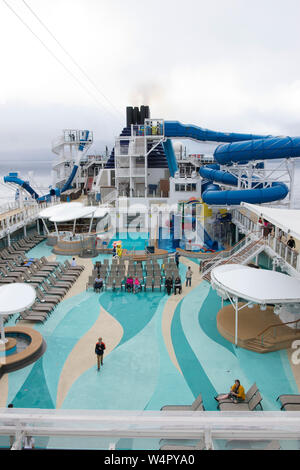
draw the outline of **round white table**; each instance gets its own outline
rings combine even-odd
[[[36,293],[34,288],[30,285],[22,283],[12,283],[0,286],[0,327],[1,335],[0,344],[4,344],[8,341],[5,337],[3,318],[5,315],[17,313],[21,312],[25,310],[31,306],[34,302],[36,297]]]

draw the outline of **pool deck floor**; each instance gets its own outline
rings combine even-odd
[[[161,406],[169,404],[190,404],[199,393],[203,393],[206,410],[217,410],[213,395],[227,390],[235,378],[240,378],[246,389],[256,380],[264,398],[265,409],[278,409],[275,398],[282,393],[300,393],[300,366],[292,363],[293,348],[264,355],[235,347],[218,332],[216,319],[222,303],[207,281],[202,281],[198,263],[180,256],[180,273],[183,281],[187,267],[191,266],[193,274],[191,287],[186,287],[184,281],[181,295],[168,295],[163,292],[145,292],[137,294],[105,292],[99,295],[85,288],[95,262],[103,256],[91,259],[77,258],[77,264],[84,265],[85,269],[46,322],[42,325],[21,321],[17,324],[35,328],[43,335],[47,343],[47,351],[36,363],[22,370],[3,375],[0,381],[0,408],[13,401],[17,407],[97,409],[148,409],[159,410]],[[103,369],[97,372],[94,346],[99,336],[103,337],[106,347]],[[63,261],[68,258],[54,255],[48,250],[47,259]],[[271,371],[276,366],[277,376],[271,378]]]

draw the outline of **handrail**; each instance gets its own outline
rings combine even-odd
[[[232,252],[238,245],[243,243],[244,241],[245,243],[246,238],[256,233],[261,233],[261,231],[257,231],[255,230],[246,235],[243,239],[240,240],[231,247],[229,249],[218,252],[208,260],[206,261],[210,262],[216,258],[217,257],[221,256],[221,252],[223,254]],[[229,254],[228,256],[230,256]],[[223,255],[222,257],[224,257]]]
[[[270,329],[272,328],[286,326],[286,325],[295,323],[297,324],[300,320],[299,318],[298,320],[296,320],[284,323],[280,323],[272,325],[270,325],[261,332],[257,334],[257,338],[258,337],[262,335]]]
[[[208,263],[213,264],[208,268],[202,272],[202,276],[204,276],[213,269],[212,268],[212,267],[218,264],[225,259],[226,260],[228,261],[229,259],[247,246],[247,238],[251,243],[251,239],[250,235],[251,235],[257,232],[258,231],[255,231],[251,232],[238,242],[229,250],[225,250],[220,253],[229,252],[228,256],[221,256],[218,252],[218,256],[210,258],[210,260],[207,260],[207,265]],[[240,243],[241,245],[243,241],[244,243],[239,249],[235,251],[235,249]],[[255,241],[255,243],[257,243],[262,240],[262,236]],[[219,260],[214,263],[214,260],[217,260],[219,257]]]

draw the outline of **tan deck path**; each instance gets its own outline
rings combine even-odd
[[[92,327],[79,341],[70,353],[63,367],[58,385],[56,407],[60,409],[66,396],[73,383],[87,370],[96,365],[95,345],[100,335],[101,336],[106,345],[104,360],[107,356],[119,343],[123,335],[123,327],[112,316],[101,307],[98,318]]]
[[[166,347],[171,360],[180,373],[183,374],[178,363],[174,349],[171,336],[171,326],[175,310],[178,304],[183,298],[186,295],[202,281],[201,276],[199,272],[199,265],[193,261],[187,260],[184,256],[180,256],[180,261],[181,263],[191,267],[193,273],[192,278],[192,287],[185,287],[185,279],[182,279],[182,295],[170,295],[165,305],[162,316],[162,332]]]

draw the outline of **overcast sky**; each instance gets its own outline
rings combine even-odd
[[[13,12],[0,0],[1,72],[0,76],[1,136],[0,159],[19,158],[52,158],[51,141],[58,136],[64,128],[86,128],[94,131],[95,149],[101,151],[106,142],[112,146],[114,136],[118,134],[125,123],[125,109],[127,105],[149,105],[152,117],[191,123],[214,130],[300,135],[300,0],[294,0],[151,0],[26,0],[27,4],[80,66],[80,71],[40,23],[22,0],[5,0],[37,36],[33,35]],[[37,37],[47,46],[47,51]]]

